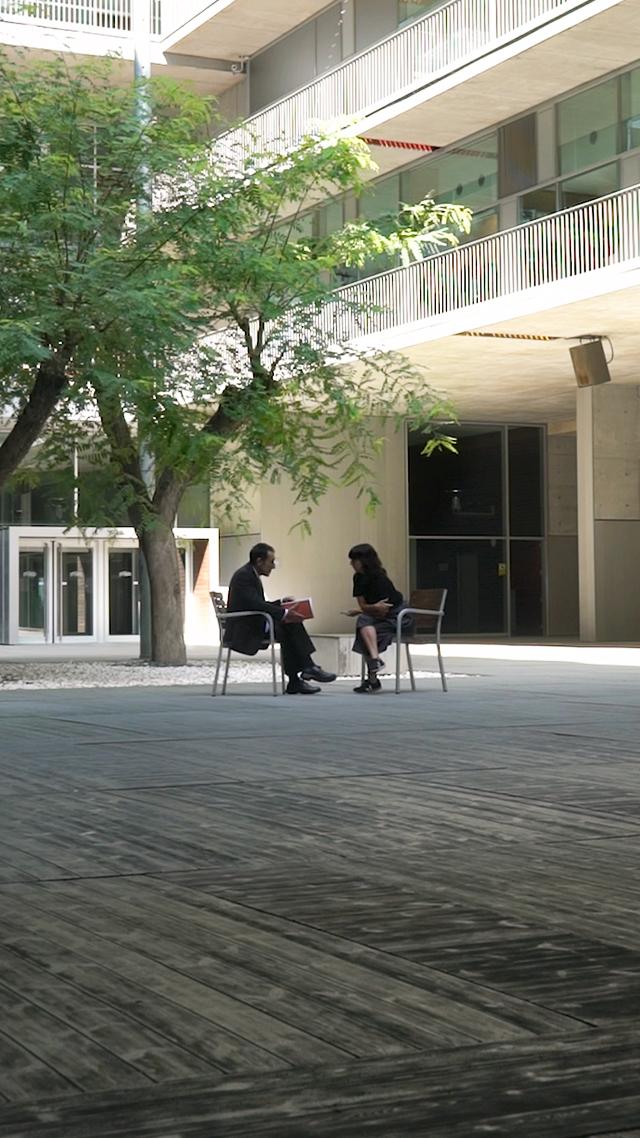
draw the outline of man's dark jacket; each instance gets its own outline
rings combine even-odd
[[[270,614],[276,622],[281,621],[285,611],[284,607],[278,602],[270,602],[265,599],[261,579],[251,564],[247,563],[234,572],[230,582],[227,605],[227,612],[254,610],[260,613]],[[229,621],[225,627],[224,644],[234,650],[247,655],[255,655],[268,641],[268,634],[265,621],[261,616]]]

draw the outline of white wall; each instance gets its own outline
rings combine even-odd
[[[404,432],[395,433],[390,424],[385,430],[386,444],[379,461],[379,491],[382,503],[373,519],[367,516],[363,503],[351,489],[334,488],[323,498],[311,517],[312,534],[306,537],[291,529],[298,517],[290,491],[282,486],[267,486],[262,488],[261,539],[275,546],[278,566],[269,580],[268,595],[274,599],[283,595],[313,596],[316,618],[309,628],[310,633],[352,631],[353,620],[340,615],[340,610],[352,607],[352,573],[347,556],[349,548],[357,542],[368,541],[376,547],[391,577],[399,588],[405,592],[407,585],[407,544],[405,442]]]

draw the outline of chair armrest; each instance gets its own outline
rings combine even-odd
[[[245,610],[243,611],[236,611],[229,613],[225,612],[225,613],[218,614],[220,619],[224,621],[240,617],[255,616],[259,616],[263,617],[267,620],[271,620],[273,619],[270,615],[259,610]]]
[[[275,644],[275,629],[274,620],[271,614],[256,610],[246,610],[242,611],[236,611],[229,613],[217,614],[219,622],[222,626],[229,620],[250,616],[259,616],[263,618],[269,631],[269,638],[270,644]]]
[[[437,637],[439,633],[440,622],[444,614],[444,609],[435,610],[425,609],[407,606],[399,611],[396,618],[396,628],[395,639],[399,642],[403,639],[402,634],[402,622],[405,615],[428,615],[437,618],[433,623],[433,630]]]
[[[434,610],[411,607],[405,607],[397,615],[397,619],[401,619],[403,615],[407,614],[430,615],[438,616],[443,615],[444,611],[443,609]]]

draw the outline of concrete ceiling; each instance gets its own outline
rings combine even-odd
[[[456,335],[407,347],[402,351],[414,362],[423,365],[429,384],[451,397],[461,419],[537,422],[551,422],[572,419],[575,415],[576,384],[569,352],[576,340],[562,339],[550,342],[487,338]],[[609,336],[615,357],[610,367],[612,383],[640,384],[640,285],[485,327],[481,331],[571,337],[592,334]]]
[[[223,4],[212,3],[209,10],[211,18],[205,21],[199,16],[198,21],[186,22],[182,30],[169,38],[174,50],[194,55],[235,60],[242,57],[250,57],[328,7],[328,0],[271,0],[234,0]]]

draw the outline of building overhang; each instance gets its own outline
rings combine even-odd
[[[553,307],[477,326],[484,336],[455,334],[417,341],[402,349],[409,360],[423,368],[427,382],[452,400],[459,419],[468,421],[527,422],[563,426],[575,419],[577,387],[568,349],[585,335],[598,335],[608,338],[614,352],[609,368],[612,383],[640,385],[640,332],[637,315],[640,310],[640,271],[634,285],[620,290],[559,303]]]
[[[388,272],[337,290],[322,319],[327,330],[333,327],[362,350],[399,351],[426,368],[433,385],[451,395],[462,418],[492,417],[536,420],[572,416],[575,399],[575,380],[568,349],[584,337],[608,337],[613,345],[612,376],[616,382],[640,384],[640,190],[638,186]]]
[[[255,0],[215,0],[209,4],[198,3],[174,4],[172,10],[173,26],[162,42],[165,50],[177,50],[202,56],[212,55],[230,59],[249,58],[327,8],[327,0],[279,0],[256,4]]]
[[[532,19],[530,6],[514,4],[509,28],[494,28],[484,10],[481,18],[476,5],[462,4],[459,12],[468,12],[469,27],[460,15],[457,41],[447,41],[444,16],[447,6],[419,20],[249,118],[244,125],[226,136],[229,142],[266,149],[271,145],[294,146],[301,134],[318,124],[382,142],[372,148],[381,173],[387,173],[415,159],[414,147],[444,147],[562,95],[567,89],[568,60],[577,86],[635,62],[640,40],[640,9],[634,0],[562,0],[538,6]],[[437,41],[431,52],[431,37]]]

